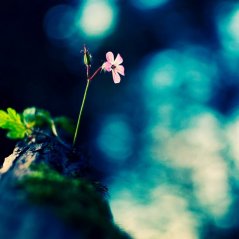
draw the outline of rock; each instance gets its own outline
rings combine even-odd
[[[40,134],[35,136],[30,140],[26,140],[17,144],[12,154],[6,158],[0,172],[1,177],[0,182],[0,238],[17,239],[38,239],[42,238],[47,239],[95,239],[128,239],[131,238],[114,223],[110,208],[104,194],[104,188],[101,184],[97,182],[94,172],[90,166],[87,158],[82,154],[60,141],[56,138]]]

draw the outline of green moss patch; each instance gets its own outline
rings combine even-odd
[[[113,223],[109,206],[106,200],[97,191],[92,183],[84,179],[73,179],[62,175],[42,162],[41,164],[35,164],[31,166],[31,172],[18,181],[18,188],[26,193],[27,198],[31,203],[50,208],[53,213],[75,229],[85,236],[84,238],[110,238],[114,239],[121,238],[130,238],[124,233]]]

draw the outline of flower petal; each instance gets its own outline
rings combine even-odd
[[[124,70],[124,66],[120,65],[119,65],[117,66],[116,67],[116,71],[122,75],[124,76],[125,75]]]
[[[112,52],[107,52],[106,54],[106,58],[109,63],[113,64],[114,62],[114,56]]]
[[[121,78],[120,75],[116,72],[118,71],[112,70],[112,74],[114,83],[116,83],[116,84],[120,82]]]
[[[102,69],[108,71],[109,73],[112,69],[111,70],[112,64],[108,62],[106,62],[102,65]]]
[[[123,59],[120,54],[117,54],[117,56],[114,62],[117,66],[118,65],[122,63],[123,61]]]

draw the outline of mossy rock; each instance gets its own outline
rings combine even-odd
[[[95,239],[129,239],[130,237],[114,223],[110,208],[105,195],[105,188],[98,181],[86,158],[79,152],[74,151],[68,146],[59,141],[55,138],[38,135],[29,140],[24,141],[18,144],[14,150],[13,154],[6,158],[3,166],[1,170],[0,193],[0,238],[18,239],[22,238],[27,239],[36,239],[40,238],[51,239]]]

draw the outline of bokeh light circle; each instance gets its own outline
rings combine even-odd
[[[76,24],[80,31],[84,34],[89,37],[98,38],[106,36],[111,33],[114,29],[116,22],[117,10],[113,2],[108,1],[104,1],[88,0],[90,1],[85,1],[80,10],[76,20]]]
[[[48,37],[52,39],[58,40],[62,40],[70,38],[75,31],[74,24],[74,16],[75,14],[73,8],[68,5],[61,4],[53,7],[49,9],[45,16],[44,21],[44,29]]]
[[[169,0],[132,0],[132,4],[137,8],[141,9],[142,10],[153,9],[161,6],[169,2]]]
[[[160,96],[172,94],[172,96],[184,96],[185,99],[193,99],[202,102],[207,102],[210,98],[212,94],[212,85],[217,76],[217,66],[212,60],[207,57],[208,53],[207,50],[201,47],[192,46],[191,48],[183,49],[174,49],[156,53],[147,57],[142,64],[145,65],[144,80],[145,89],[147,89],[153,97],[155,94],[155,100],[159,99],[159,94]]]
[[[117,160],[118,162],[126,160],[132,153],[132,140],[133,142],[132,134],[131,130],[127,122],[120,116],[114,117],[112,116],[105,120],[105,121],[97,138],[97,143],[99,148],[108,158]]]
[[[218,6],[217,11],[216,23],[217,23],[218,32],[223,49],[233,56],[238,56],[239,52],[239,5],[237,4],[227,4],[225,3]]]

